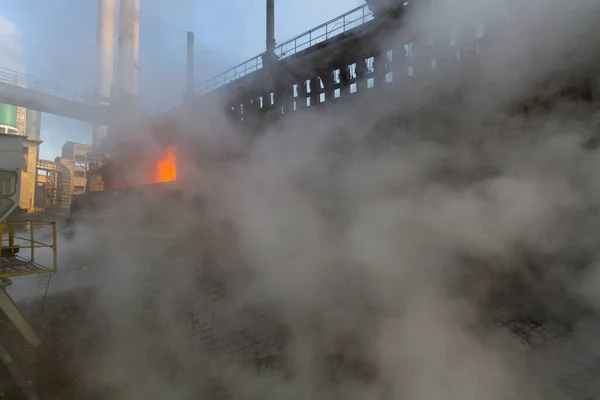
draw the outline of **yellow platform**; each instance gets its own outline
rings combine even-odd
[[[56,272],[57,264],[56,239],[56,222],[30,221],[23,222],[0,222],[0,240],[2,252],[0,258],[0,279],[22,276]],[[40,258],[44,258],[44,262],[40,262]]]

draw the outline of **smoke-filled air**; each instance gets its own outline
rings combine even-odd
[[[176,193],[138,192],[115,201],[101,213],[83,210],[64,232],[59,229],[59,269],[44,300],[45,308],[60,301],[77,303],[77,316],[54,331],[61,345],[47,349],[41,359],[59,360],[45,385],[55,388],[47,399],[181,400],[186,399],[500,400],[595,399],[600,390],[593,375],[599,364],[600,269],[596,253],[600,243],[600,155],[595,147],[600,121],[597,104],[562,95],[549,105],[536,102],[584,76],[599,94],[600,2],[593,0],[564,1],[540,0],[508,5],[499,0],[445,0],[415,5],[406,24],[374,45],[397,50],[385,54],[390,64],[402,51],[418,53],[418,39],[427,43],[433,32],[471,33],[479,41],[477,58],[442,69],[442,60],[423,77],[417,69],[392,80],[411,79],[410,85],[388,83],[383,89],[358,82],[357,92],[322,106],[287,114],[250,135],[226,114],[226,97],[183,114],[165,129],[176,131],[177,171],[164,172],[181,183]],[[139,140],[147,134],[143,123],[112,139],[114,147],[132,140],[146,154],[159,154],[160,140]],[[44,293],[20,300],[25,310],[37,310]]]

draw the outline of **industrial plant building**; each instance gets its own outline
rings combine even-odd
[[[39,111],[26,109],[22,107],[17,107],[12,105],[0,104],[0,133],[25,136],[26,138],[24,142],[23,153],[25,160],[25,166],[21,176],[20,189],[21,193],[19,207],[23,210],[28,211],[32,211],[35,205],[35,196],[37,176],[37,165],[39,158],[39,147],[42,142],[40,138],[41,120],[41,114]]]
[[[46,210],[50,209],[59,210],[67,210],[70,205],[72,195],[77,195],[85,193],[87,188],[88,154],[91,152],[92,146],[85,144],[68,141],[63,145],[60,157],[56,157],[54,161],[46,160],[38,160],[37,168],[38,172],[35,199],[35,206],[36,210]]]
[[[23,151],[24,161],[24,168],[21,175],[19,208],[24,212],[33,212],[53,208],[67,209],[73,195],[86,193],[87,171],[87,156],[92,147],[83,143],[66,142],[62,149],[62,154],[53,161],[39,159],[39,147],[42,142],[40,134],[41,126],[41,112],[5,104],[0,104],[0,133],[7,134],[25,136]]]
[[[88,154],[91,152],[93,146],[85,144],[68,141],[63,145],[62,150],[61,157],[57,158],[56,162],[63,164],[68,168],[71,174],[72,190],[72,194],[76,195],[85,193],[86,191]]]

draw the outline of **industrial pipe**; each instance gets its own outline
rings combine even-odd
[[[139,44],[139,0],[121,0],[120,11],[119,34],[119,52],[118,87],[120,100],[138,95],[138,66]]]
[[[116,0],[98,0],[97,40],[98,46],[98,73],[97,80],[97,102],[99,106],[103,106],[108,105],[111,94],[114,81],[115,47],[116,17]],[[96,149],[101,141],[107,134],[108,127],[104,125],[94,125],[93,130],[93,148]]]
[[[276,60],[275,49],[275,28],[274,15],[275,7],[274,0],[266,0],[266,48],[265,61],[268,63]]]
[[[186,73],[187,78],[186,82],[187,92],[189,96],[193,93],[195,85],[194,78],[194,33],[189,31],[187,33],[187,75]]]

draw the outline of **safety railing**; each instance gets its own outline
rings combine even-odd
[[[8,84],[42,93],[69,100],[84,103],[91,103],[93,99],[93,95],[77,90],[63,87],[57,84],[24,74],[20,72],[4,68],[0,68],[0,83]]]
[[[199,85],[199,89],[198,94],[203,94],[214,90],[222,86],[258,70],[260,70],[263,66],[262,58],[264,53],[263,53],[248,60],[242,63]]]
[[[282,43],[275,48],[276,55],[281,59],[297,54],[297,53],[362,25],[374,19],[373,14],[366,4],[354,9],[340,16]],[[197,94],[201,95],[207,93],[256,71],[261,69],[263,65],[262,61],[263,53],[237,65],[222,73],[198,85],[196,89]]]
[[[39,159],[37,162],[37,169],[40,169],[48,171],[56,171],[57,167],[56,162],[47,160]]]
[[[314,28],[287,41],[276,47],[275,51],[279,58],[282,59],[297,54],[297,53],[362,25],[374,19],[373,14],[366,4],[350,11],[336,18]]]
[[[20,222],[4,222],[0,223],[0,242],[1,246],[0,265],[0,278],[10,278],[12,277],[56,272],[57,268],[57,231],[55,222],[37,221],[24,221]],[[50,256],[49,262],[41,262],[40,258],[46,258]],[[39,255],[43,248],[48,250],[45,254]],[[43,235],[40,235],[40,230],[44,230]],[[36,237],[36,230],[38,234]]]

